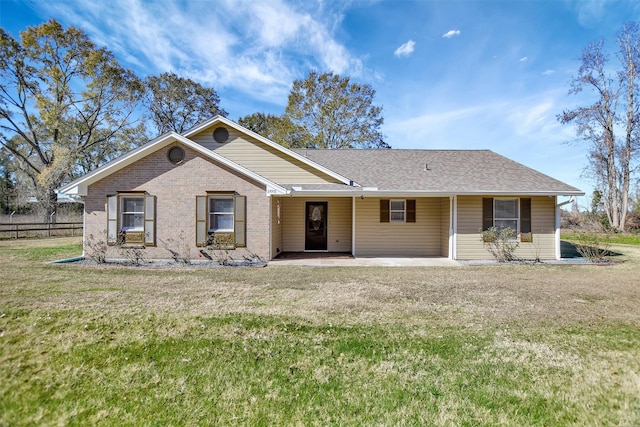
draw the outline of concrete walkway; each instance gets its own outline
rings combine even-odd
[[[441,257],[427,257],[405,258],[385,257],[387,258],[375,257],[360,257],[356,258],[349,256],[328,256],[317,256],[306,258],[302,257],[298,258],[277,258],[268,262],[269,266],[304,266],[327,267],[373,266],[378,267],[460,267],[463,266],[456,261]]]

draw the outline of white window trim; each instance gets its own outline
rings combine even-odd
[[[228,229],[216,229],[213,227],[215,222],[211,220],[217,215],[224,215],[231,216],[232,220],[232,224],[236,225],[235,224],[235,201],[233,195],[218,195],[212,194],[207,197],[208,207],[208,232],[213,233],[232,233],[236,230],[234,228]],[[223,200],[223,199],[232,201],[233,207],[231,212],[219,212],[211,210],[211,206],[214,200]]]
[[[138,195],[122,195],[119,197],[120,201],[120,225],[125,223],[124,219],[126,215],[142,215],[142,224],[138,227],[126,227],[123,225],[120,228],[120,230],[128,232],[144,232],[145,212],[144,208],[145,206],[145,199],[143,194]],[[125,211],[125,201],[128,199],[140,199],[142,206],[142,211],[133,211],[131,212]]]
[[[406,222],[407,212],[406,213],[407,204],[406,199],[393,199],[389,200],[389,222],[392,223],[404,223]],[[392,206],[394,202],[402,202],[403,204],[403,208],[401,209],[392,209]],[[403,217],[402,220],[394,219],[393,218],[393,213],[399,213],[397,212],[401,212]]]
[[[511,200],[509,201],[515,200],[517,205],[517,218],[510,217],[500,218],[498,219],[504,221],[509,221],[516,220],[516,238],[512,240],[520,240],[520,234],[521,222],[520,218],[521,214],[520,197],[497,197],[499,198],[494,198],[493,203],[494,204],[493,209],[493,226],[496,227],[496,201],[501,200],[505,201],[506,200]]]

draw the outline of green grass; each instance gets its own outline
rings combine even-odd
[[[621,233],[619,234],[609,234],[605,235],[610,244],[638,245],[640,245],[640,235],[634,234]],[[561,235],[561,239],[564,240],[575,241],[575,233],[571,232],[563,232]]]
[[[0,263],[0,343],[0,425],[474,425],[632,425],[640,423],[640,295],[636,280],[639,259],[631,257],[612,267],[511,266],[450,268],[300,268],[156,270],[136,268],[99,268],[46,264],[50,260],[77,255],[77,244],[48,241],[31,248],[4,242]]]

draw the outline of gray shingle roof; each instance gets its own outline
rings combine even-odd
[[[434,193],[463,194],[481,193],[485,194],[498,193],[530,193],[579,195],[583,193],[578,189],[489,150],[407,150],[403,149],[381,150],[329,150],[299,149],[297,153],[350,179],[363,187],[377,187],[379,191],[399,192],[404,191],[416,191]],[[302,189],[311,190],[310,186],[304,185]]]

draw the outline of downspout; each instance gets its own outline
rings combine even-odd
[[[560,235],[561,219],[560,208],[565,205],[575,202],[575,196],[570,196],[570,199],[561,203],[556,203],[555,222],[555,251],[556,259],[559,260],[561,259],[561,250]],[[556,200],[557,202],[557,195]]]

